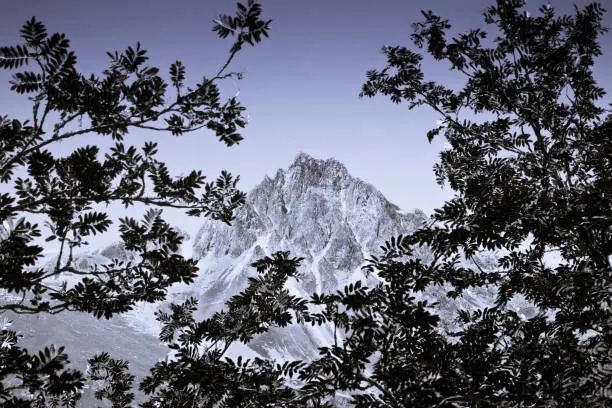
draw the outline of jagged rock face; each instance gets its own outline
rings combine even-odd
[[[288,250],[295,256],[304,257],[303,266],[306,271],[301,287],[306,292],[334,290],[363,264],[365,258],[376,251],[381,242],[393,235],[412,231],[425,221],[424,213],[402,213],[371,185],[349,175],[347,169],[335,159],[318,160],[301,153],[287,170],[279,170],[273,179],[267,177],[248,194],[247,202],[238,212],[232,226],[222,225],[213,221],[206,221],[197,234],[194,245],[194,257],[201,259],[228,257],[235,259],[242,257],[247,253],[254,259],[277,250]]]
[[[421,212],[403,213],[371,185],[351,176],[343,165],[334,159],[318,160],[301,153],[288,169],[279,170],[273,178],[267,177],[248,194],[247,202],[238,212],[231,226],[206,220],[194,239],[193,256],[200,261],[200,275],[194,286],[175,288],[170,297],[197,296],[202,303],[202,316],[209,315],[222,308],[224,301],[247,286],[247,277],[256,273],[249,265],[255,260],[278,250],[289,250],[293,256],[303,257],[300,280],[289,282],[290,290],[297,295],[307,296],[315,292],[329,292],[338,290],[351,281],[365,279],[372,281],[373,277],[366,278],[360,269],[367,257],[378,252],[379,246],[392,236],[411,232],[423,224],[427,217]],[[253,342],[249,347],[261,354],[282,348],[293,357],[302,357],[316,351],[316,346],[330,335],[325,328],[305,329],[296,327],[276,331]]]
[[[246,204],[239,209],[231,226],[206,219],[193,241],[193,256],[199,260],[199,276],[192,285],[176,285],[170,289],[167,302],[180,302],[192,295],[200,300],[199,319],[223,309],[225,301],[248,286],[247,277],[257,274],[250,264],[254,261],[279,250],[289,250],[292,256],[304,258],[300,267],[300,278],[288,280],[288,289],[295,295],[308,297],[315,292],[333,292],[356,280],[362,280],[369,286],[379,282],[375,276],[366,276],[360,268],[369,256],[379,254],[379,247],[392,236],[411,233],[427,220],[425,214],[418,210],[412,213],[402,212],[371,185],[351,176],[343,165],[334,159],[318,160],[301,153],[289,168],[278,171],[273,178],[267,177],[249,193]],[[280,329],[274,329],[256,338],[245,347],[230,348],[229,353],[248,357],[261,356],[279,359],[308,359],[316,356],[318,346],[333,344],[333,329],[324,325],[312,327],[295,325]],[[414,294],[417,298],[440,302],[439,311],[442,321],[441,329],[453,329],[456,308],[472,309],[491,305],[495,296],[495,288],[481,288],[466,291],[462,298],[451,300],[444,295],[451,288],[431,287],[424,293]],[[155,325],[154,306],[146,305],[127,315],[128,321],[138,329],[157,334],[159,327]],[[417,248],[415,255],[427,262],[433,258],[427,248]],[[494,258],[482,262],[495,265]]]
[[[363,252],[371,253],[378,247],[381,239],[398,233],[413,230],[425,220],[424,213],[404,214],[371,185],[349,175],[345,167],[335,159],[317,160],[301,153],[287,170],[279,170],[273,179],[268,177],[248,194],[247,202],[238,212],[232,226],[220,225],[213,221],[207,221],[197,234],[194,246],[194,255],[202,259],[212,252],[216,257],[228,255],[238,257],[251,247],[264,235],[270,235],[267,244],[278,249],[288,249],[312,262],[316,255],[323,255],[326,262],[340,269],[352,270],[363,262]]]

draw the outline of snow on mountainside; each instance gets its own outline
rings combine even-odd
[[[293,256],[303,257],[299,280],[289,280],[290,290],[296,295],[307,296],[315,292],[328,292],[343,288],[345,284],[365,277],[360,268],[367,257],[376,252],[381,244],[391,236],[416,230],[427,218],[422,212],[403,213],[371,185],[351,176],[343,165],[334,159],[318,160],[301,153],[287,170],[279,170],[273,178],[267,177],[248,194],[246,204],[239,209],[231,226],[210,220],[205,221],[194,239],[193,256],[199,260],[200,273],[195,283],[189,286],[181,285],[172,288],[169,301],[180,301],[192,295],[200,300],[201,316],[207,316],[221,309],[228,298],[246,287],[247,277],[256,274],[250,264],[255,260],[279,250],[289,250]],[[259,337],[249,345],[248,351],[270,356],[298,358],[311,356],[317,346],[331,341],[332,332],[324,327],[288,327]],[[139,330],[155,333],[160,327],[152,325],[154,306],[148,305],[127,314],[127,319]]]
[[[77,368],[84,369],[85,360],[99,350],[110,350],[115,357],[131,360],[137,376],[145,374],[149,365],[169,351],[156,340],[160,327],[154,316],[155,310],[171,302],[179,303],[191,295],[199,299],[200,308],[198,317],[202,318],[222,309],[228,299],[246,287],[248,277],[257,274],[250,264],[257,259],[280,250],[289,250],[292,256],[305,258],[301,263],[299,280],[292,279],[287,283],[293,294],[308,297],[314,292],[328,292],[342,289],[346,284],[360,279],[369,285],[377,282],[376,276],[366,276],[360,268],[368,257],[380,253],[380,245],[393,236],[410,233],[429,219],[422,211],[403,212],[384,197],[375,187],[350,175],[344,165],[333,159],[319,160],[300,153],[288,168],[279,170],[273,178],[267,177],[248,194],[246,204],[239,209],[231,226],[206,219],[192,241],[192,256],[198,259],[199,275],[192,285],[176,285],[170,288],[167,301],[158,305],[142,304],[132,311],[105,322],[81,313],[65,313],[54,316],[17,317],[15,327],[25,333],[24,344],[37,349],[52,342],[67,346]],[[249,345],[235,345],[227,354],[247,357],[262,356],[283,360],[314,357],[318,346],[332,344],[333,331],[327,326],[294,326],[275,330],[255,338]],[[492,288],[483,288],[466,292],[462,298],[452,300],[445,297],[446,289],[437,287],[417,296],[440,302],[440,313],[443,327],[452,326],[457,306],[469,309],[491,305],[495,292]],[[91,264],[108,262],[114,258],[127,260],[134,256],[117,243],[108,247],[75,255],[75,266],[86,271]],[[528,304],[517,299],[512,308],[525,315],[533,315],[534,311]],[[479,263],[484,268],[496,264],[495,256],[482,256]],[[416,254],[426,260],[432,256],[425,248]],[[43,263],[55,263],[55,257],[49,253]],[[75,281],[77,277],[63,276],[61,280]],[[188,245],[190,240],[186,235],[184,245]]]
[[[200,273],[194,284],[173,287],[168,301],[181,301],[192,295],[200,300],[200,317],[208,316],[222,308],[225,301],[246,287],[247,277],[256,274],[250,264],[255,260],[279,250],[289,250],[293,256],[303,257],[299,280],[289,280],[289,288],[293,294],[306,297],[315,292],[331,292],[341,289],[348,283],[361,279],[371,284],[376,282],[376,276],[366,277],[361,268],[368,257],[379,252],[379,247],[390,237],[413,232],[428,219],[422,211],[402,212],[371,185],[351,176],[343,165],[334,159],[318,160],[301,153],[287,170],[279,170],[273,178],[267,177],[248,194],[247,202],[238,212],[231,226],[209,220],[205,221],[194,239],[193,256],[199,260]],[[247,348],[241,347],[236,352],[280,358],[308,358],[314,356],[318,346],[331,344],[334,332],[328,327],[291,327],[276,329],[255,339]],[[160,328],[154,322],[154,305],[146,305],[126,316],[135,329],[156,333]],[[492,293],[486,290],[469,293],[457,302],[469,307],[480,306],[491,303]],[[443,299],[444,289],[437,288],[422,296],[442,301],[445,314],[452,320],[456,306],[452,300]],[[426,259],[430,254],[424,249],[417,255]]]

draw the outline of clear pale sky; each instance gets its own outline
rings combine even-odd
[[[270,38],[254,48],[245,48],[231,68],[245,73],[244,80],[223,86],[230,96],[240,90],[240,100],[248,109],[250,123],[243,133],[245,139],[239,146],[227,148],[207,131],[176,138],[168,134],[162,137],[144,132],[133,132],[126,140],[140,146],[144,140],[154,139],[160,142],[162,156],[177,174],[192,169],[201,169],[213,179],[223,167],[241,176],[241,188],[247,192],[267,174],[272,176],[278,168],[288,166],[300,151],[322,158],[334,157],[345,164],[351,173],[376,186],[393,202],[406,210],[421,208],[428,213],[450,195],[436,185],[431,168],[444,141],[427,142],[425,132],[434,126],[438,117],[425,109],[408,111],[406,106],[395,105],[385,98],[359,99],[358,94],[367,69],[384,67],[384,58],[380,51],[381,45],[410,45],[411,23],[421,20],[420,9],[430,9],[449,19],[458,31],[483,25],[481,13],[492,0],[383,0],[371,1],[349,0],[261,0],[265,17],[273,19]],[[164,73],[171,62],[180,59],[185,63],[191,83],[215,72],[226,56],[231,41],[217,39],[211,29],[213,20],[219,13],[233,14],[236,2],[225,0],[136,1],[132,0],[2,0],[0,19],[0,44],[5,45],[17,43],[20,26],[33,15],[46,24],[49,32],[65,32],[77,54],[80,69],[85,73],[100,73],[108,62],[105,51],[120,50],[139,41],[149,52],[150,64],[160,67]],[[30,107],[25,99],[8,91],[9,73],[0,72],[0,114],[25,119]],[[612,40],[609,32],[602,40],[604,55],[598,62],[596,73],[601,84],[610,90],[611,79],[606,73],[612,62]],[[425,61],[424,70],[429,78],[450,83],[459,79],[443,64]],[[99,143],[100,138],[84,136],[73,144],[67,143],[59,150],[85,143]],[[561,11],[571,11],[572,1],[552,0],[551,4]],[[529,0],[527,9],[533,14],[545,2]],[[607,25],[612,26],[612,14],[606,16]],[[578,0],[577,5],[586,5],[588,1]]]

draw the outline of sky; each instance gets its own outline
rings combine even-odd
[[[333,157],[345,164],[351,174],[374,185],[391,201],[405,210],[419,208],[429,213],[452,194],[435,183],[432,168],[443,145],[441,138],[429,144],[425,135],[439,117],[426,109],[409,111],[406,105],[395,105],[384,97],[359,99],[358,95],[367,70],[384,67],[385,60],[379,48],[384,45],[410,45],[411,23],[421,20],[420,9],[430,9],[448,19],[458,32],[483,25],[481,13],[492,2],[488,0],[383,0],[371,1],[349,0],[261,0],[264,17],[273,19],[269,38],[253,48],[244,48],[230,68],[245,73],[242,81],[229,81],[222,87],[229,97],[239,91],[239,99],[248,108],[249,124],[242,133],[246,140],[229,149],[207,131],[177,137],[140,131],[131,132],[125,142],[139,146],[148,139],[160,143],[160,156],[177,175],[197,168],[213,179],[224,169],[241,176],[240,187],[247,192],[267,175],[273,176],[278,168],[286,168],[300,151],[322,159]],[[105,51],[122,50],[138,41],[149,51],[150,63],[165,72],[173,61],[180,59],[187,66],[187,75],[194,83],[206,75],[213,75],[225,59],[232,40],[219,40],[211,30],[213,19],[220,13],[233,14],[236,2],[225,0],[136,1],[132,0],[2,0],[0,19],[0,45],[17,44],[20,26],[32,16],[36,16],[52,32],[65,32],[78,56],[78,68],[84,73],[100,73],[109,62]],[[9,92],[9,73],[0,71],[0,113],[21,119],[28,117],[31,107],[25,98]],[[426,59],[423,64],[426,78],[452,84],[462,80],[446,66]],[[598,62],[596,72],[601,85],[610,90],[611,80],[604,72],[612,61],[612,38],[609,32],[602,40],[604,55]],[[77,145],[108,142],[94,136],[87,135],[56,148],[68,152]],[[552,0],[551,4],[561,11],[571,11],[572,1]],[[544,2],[528,0],[528,10],[534,14]],[[611,13],[606,16],[606,25],[612,26]],[[586,5],[588,1],[578,0],[577,5]]]

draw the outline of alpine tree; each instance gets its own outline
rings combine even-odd
[[[163,79],[159,68],[148,64],[148,55],[139,43],[122,51],[108,52],[109,65],[100,75],[85,75],[77,70],[77,58],[65,34],[49,34],[45,26],[34,17],[22,26],[20,44],[0,47],[0,68],[14,71],[9,90],[28,97],[32,104],[31,117],[25,120],[0,116],[0,182],[3,186],[0,196],[0,287],[4,294],[0,310],[31,314],[79,311],[106,318],[132,309],[137,302],[153,302],[164,299],[168,286],[178,282],[190,283],[197,274],[196,260],[183,258],[177,251],[184,238],[162,219],[162,208],[178,208],[193,216],[205,216],[230,224],[235,209],[244,202],[244,194],[237,189],[238,178],[224,171],[215,181],[207,182],[201,171],[195,169],[184,176],[173,176],[165,163],[159,159],[156,143],[148,142],[137,148],[129,140],[129,132],[137,128],[176,136],[208,129],[224,144],[231,146],[241,142],[240,130],[246,123],[244,108],[235,97],[223,98],[218,83],[229,78],[240,78],[240,73],[227,71],[233,59],[245,45],[253,46],[268,36],[271,20],[263,20],[261,5],[250,0],[245,4],[238,3],[235,15],[220,15],[212,28],[220,38],[233,37],[228,57],[216,73],[205,77],[193,87],[186,86],[186,67],[178,60],[170,66],[168,79]],[[80,396],[85,380],[83,373],[67,367],[68,355],[64,349],[51,346],[34,354],[19,345],[17,334],[6,321],[0,334],[0,400],[4,406],[73,406]],[[87,245],[90,238],[109,230],[115,219],[104,211],[104,205],[121,202],[127,210],[137,204],[145,204],[149,209],[141,221],[128,216],[118,218],[122,246],[136,255],[133,262],[115,261],[83,270],[74,263],[74,250]],[[128,364],[103,353],[90,360],[92,379],[122,386],[101,388],[96,394],[117,406],[128,406],[134,397],[129,391],[134,376],[124,372]],[[106,152],[94,145],[85,145],[62,157],[53,154],[48,148],[62,141],[81,138],[93,134],[107,136],[112,146]],[[59,254],[51,267],[40,266],[44,245],[51,240],[59,244]],[[61,285],[50,284],[52,278],[60,279]]]

